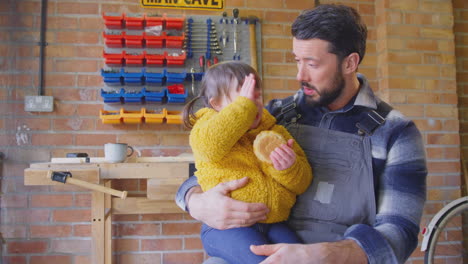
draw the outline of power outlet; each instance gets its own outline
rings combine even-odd
[[[24,109],[25,111],[30,112],[52,112],[53,110],[53,96],[25,96]]]

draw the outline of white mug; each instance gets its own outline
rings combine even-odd
[[[124,162],[126,158],[132,155],[134,151],[134,149],[130,146],[129,146],[125,143],[108,143],[104,145],[105,153],[105,159],[107,162],[116,163]],[[131,150],[130,154],[127,154],[128,150],[129,149]]]

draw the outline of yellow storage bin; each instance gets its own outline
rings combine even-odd
[[[146,123],[159,124],[163,123],[165,117],[167,113],[167,111],[164,107],[161,111],[153,110],[148,110],[144,108],[143,107],[143,112],[145,120]]]
[[[100,109],[100,119],[101,119],[103,124],[120,124],[121,122],[121,111],[108,111]]]
[[[122,108],[121,109],[121,115],[123,123],[128,124],[138,124],[143,122],[143,107],[141,110],[137,111],[129,111]]]
[[[167,111],[166,116],[166,122],[169,124],[182,124],[182,112],[180,111]]]

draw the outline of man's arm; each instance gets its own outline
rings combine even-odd
[[[221,183],[207,192],[203,192],[196,182],[196,177],[192,176],[187,181],[182,184],[177,193],[176,200],[177,204],[184,210],[188,211],[192,217],[206,224],[211,227],[222,230],[232,228],[250,226],[259,221],[266,219],[266,215],[269,211],[265,204],[257,203],[247,203],[235,200],[230,197],[230,192],[240,188],[248,183],[248,178]]]

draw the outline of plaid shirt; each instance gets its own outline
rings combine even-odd
[[[405,117],[398,111],[393,110],[387,115],[385,123],[370,136],[372,148],[372,162],[375,186],[377,207],[377,213],[374,225],[355,224],[349,227],[344,235],[346,239],[351,239],[357,242],[367,254],[369,263],[404,263],[417,246],[418,242],[419,225],[426,196],[426,178],[427,172],[424,148],[421,135],[413,122]],[[355,124],[367,115],[369,109],[376,110],[380,99],[375,96],[363,75],[358,74],[358,78],[361,84],[359,92],[344,108],[334,111],[330,111],[325,107],[310,107],[303,103],[300,90],[297,111],[302,116],[297,122],[303,124],[355,134],[359,133]],[[184,198],[187,190],[196,185],[196,177],[191,177],[180,187],[175,201],[182,209],[186,209]],[[281,105],[281,100],[272,100],[266,108],[271,112],[275,112],[273,109]]]

